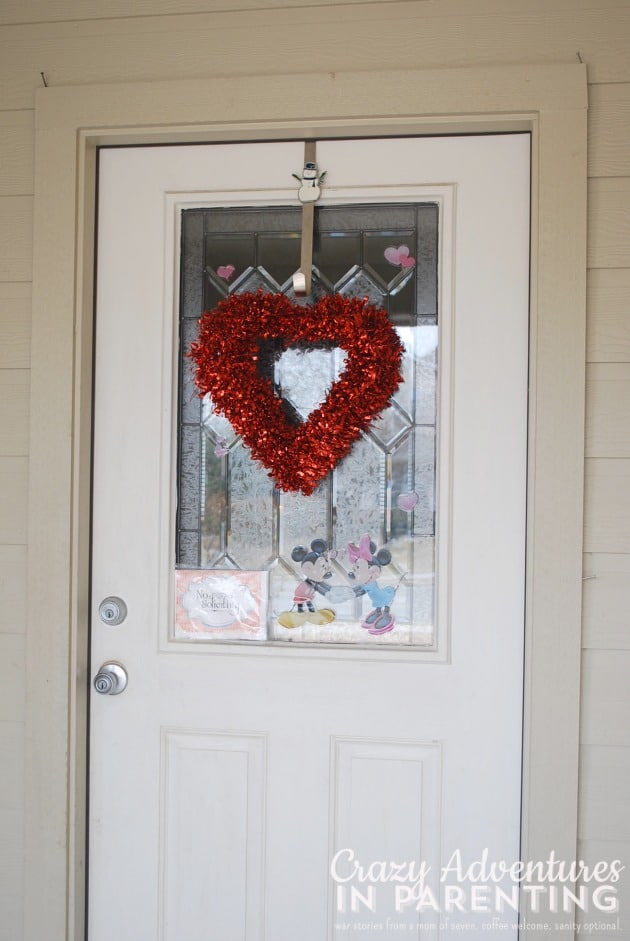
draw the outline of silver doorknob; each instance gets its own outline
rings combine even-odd
[[[121,664],[114,662],[109,662],[102,665],[94,680],[94,687],[97,692],[103,695],[116,695],[121,693],[126,688],[128,680],[127,672]]]
[[[100,619],[105,623],[111,626],[116,626],[122,623],[125,619],[127,615],[127,606],[123,599],[115,596],[109,596],[100,603],[98,611]]]

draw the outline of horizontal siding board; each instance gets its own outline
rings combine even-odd
[[[589,364],[586,373],[586,413],[585,452],[587,457],[618,458],[630,458],[630,364],[621,363]]]
[[[344,117],[350,120],[355,135],[361,135],[356,109],[365,96],[366,71],[340,72],[206,78],[101,85],[39,90],[36,97],[42,108],[38,120],[42,140],[63,140],[64,163],[75,158],[62,129],[69,119],[77,128],[92,125],[97,107],[101,128],[114,128],[113,135],[105,131],[109,143],[134,143],[136,125],[145,129],[158,142],[168,142],[172,135],[157,129],[170,122],[180,127],[184,140],[189,132],[195,140],[204,140],[203,122],[220,127],[227,140],[236,140],[239,134],[267,133],[267,121],[272,125],[271,137],[281,136],[280,113],[286,121],[317,128],[328,124],[332,114],[342,134]],[[510,90],[507,95],[496,83],[497,69],[439,69],[378,72],[377,106],[380,133],[402,121],[402,127],[417,128],[415,115],[409,113],[410,101],[417,115],[436,118],[436,126],[446,131],[454,125],[461,130],[461,121],[456,116],[487,100],[489,128],[503,123],[493,110],[519,114],[530,109],[532,100],[544,102],[543,124],[551,130],[548,139],[562,136],[562,128],[585,137],[587,96],[586,67],[577,64],[542,67],[512,66],[505,72]],[[575,251],[581,256],[581,205],[570,204],[567,218],[574,218]],[[586,147],[577,149],[571,164],[581,181]],[[131,129],[127,134],[119,125],[122,108]],[[248,131],[237,128],[240,121],[248,125]],[[573,246],[573,241],[563,238],[563,245]],[[409,95],[401,95],[400,88],[408,89]],[[575,296],[581,293],[576,281]],[[46,167],[46,175],[55,171]],[[573,249],[565,248],[570,257]]]
[[[0,544],[17,545],[26,545],[27,522],[28,459],[24,457],[6,457],[0,456]]]
[[[0,303],[17,299],[30,301],[32,294],[32,285],[28,282],[17,281],[19,282],[0,281]]]
[[[626,841],[630,840],[630,749],[621,747],[583,745],[580,750],[580,800],[578,830],[578,835],[581,840],[603,840]]]
[[[591,882],[590,893],[587,889],[584,904],[589,906],[589,910],[577,908],[574,915],[566,914],[567,923],[571,924],[574,918],[575,938],[585,937],[590,938],[597,937],[598,941],[611,937],[616,941],[630,941],[630,921],[627,908],[621,907],[624,903],[627,896],[624,882],[610,888],[604,883],[597,897],[597,906],[592,899],[596,888]],[[571,897],[567,896],[566,909],[571,908]],[[619,905],[619,909],[611,910],[607,907],[612,904]]]
[[[589,182],[588,193],[589,204],[588,221],[588,268],[628,268],[630,264],[630,179],[616,178],[614,179],[594,179]]]
[[[600,920],[600,914],[591,910],[577,915],[577,922],[583,927],[577,937],[586,934],[601,941],[605,937],[614,938],[614,941],[630,941],[630,841],[612,840],[579,840],[577,850],[577,858],[583,861],[591,870],[601,861],[610,867],[614,863],[617,869],[625,867],[617,881],[608,881],[604,884],[612,886],[616,891],[618,911],[612,914],[602,913],[601,920],[610,921],[617,926],[617,918],[620,919],[615,931],[595,933],[592,928],[587,932],[584,925]]]
[[[0,282],[0,369],[7,368],[28,368],[30,364],[31,304],[31,297],[32,291],[30,282]]]
[[[624,891],[622,897],[627,899],[627,907],[623,906],[627,919],[630,919],[630,840],[579,840],[578,845],[578,856],[591,866],[601,860],[612,862],[617,862],[626,867],[626,872],[620,877],[620,889]]]
[[[582,656],[582,717],[580,738],[581,744],[596,745],[622,746],[630,749],[630,684],[627,680],[630,676],[630,650],[585,650]]]
[[[32,0],[27,5],[21,0],[3,0],[0,16],[0,24],[16,24],[111,19],[120,18],[165,16],[231,12],[235,5],[228,0],[128,0],[108,0],[106,5],[100,0]],[[277,0],[239,0],[238,9],[244,13],[250,13],[278,8]],[[304,9],[315,6],[324,8],[336,4],[338,0],[284,0],[284,6],[288,9]],[[365,0],[343,0],[343,5],[350,7],[365,5]],[[379,2],[395,4],[399,0],[379,0]]]
[[[584,551],[591,552],[630,553],[630,460],[589,458],[585,462],[585,506]]]
[[[630,650],[630,556],[611,553],[586,553],[584,559],[583,610],[583,648],[588,649]]]
[[[0,369],[0,455],[9,456],[19,456],[28,454],[29,427],[28,423],[29,411],[29,383],[30,375],[28,370],[12,369]]]
[[[0,605],[0,633],[24,633],[26,625],[26,578],[27,556],[26,546],[10,545],[0,545],[0,597],[3,601]]]
[[[106,12],[108,18],[122,17],[161,16],[214,12],[229,12],[233,7],[229,0],[108,0],[106,10],[103,5],[103,0],[32,0],[26,5],[23,0],[3,0],[0,16],[0,24],[11,24],[91,19],[103,19]],[[527,0],[529,9],[544,10],[552,6],[557,10],[597,9],[601,11],[623,7],[626,0],[552,0]],[[470,12],[470,0],[442,0],[438,1],[416,0],[418,6],[423,2],[422,14],[427,17],[462,16]],[[475,0],[475,14],[501,13],[507,10],[520,11],[523,6],[523,0]],[[294,8],[321,7],[337,4],[357,9],[358,5],[366,6],[366,0],[343,0],[343,5],[337,0],[284,0],[283,6],[288,9]],[[240,0],[238,9],[245,11],[265,10],[278,7],[277,0]],[[400,5],[399,0],[379,0],[383,4]]]
[[[0,905],[4,895],[9,899],[14,894],[18,899],[22,891],[22,872],[23,832],[24,825],[23,814],[19,811],[11,809],[0,808],[0,884],[1,888]],[[3,931],[5,924],[5,908],[0,908],[2,915],[0,922]],[[11,941],[22,936],[20,931],[19,935],[5,935]],[[13,912],[13,906],[9,906],[8,912]]]
[[[23,635],[17,634],[0,634],[0,721],[22,723],[25,717],[25,639]]]
[[[3,771],[0,775],[0,807],[4,810],[22,810],[24,806],[24,725],[20,722],[0,721],[0,767]]]
[[[31,196],[2,196],[0,200],[0,281],[30,281],[32,276],[33,209],[33,200]]]
[[[589,271],[587,283],[587,362],[630,362],[630,268],[602,268]]]
[[[23,904],[20,892],[22,882],[22,871],[21,860],[18,854],[14,852],[12,859],[15,870],[9,887],[5,890],[3,885],[0,885],[0,912],[2,912],[2,919],[0,919],[0,941],[20,941],[23,937]],[[15,887],[16,881],[20,888]]]
[[[4,299],[0,297],[0,369],[28,368],[30,364],[30,328],[31,306],[30,299],[18,298]]]
[[[534,65],[576,62],[577,49],[588,65],[590,82],[630,82],[630,64],[627,37],[630,32],[630,8],[613,6],[605,17],[593,9],[570,11],[538,10],[451,17],[422,17],[423,3],[375,4],[362,6],[360,17],[352,5],[295,9],[105,20],[4,27],[0,34],[0,80],[5,84],[4,108],[13,109],[33,108],[34,90],[41,86],[41,70],[51,86],[253,74],[279,74],[369,70],[377,62],[379,70],[527,64]]]
[[[594,85],[589,90],[588,149],[588,172],[590,177],[609,177],[630,176],[630,83],[618,84]]]
[[[32,195],[33,191],[34,116],[32,111],[0,111],[0,196],[11,195]]]

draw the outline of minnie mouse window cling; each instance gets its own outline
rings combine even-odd
[[[361,627],[374,635],[387,634],[394,629],[395,621],[390,609],[396,594],[397,586],[389,585],[381,587],[377,580],[381,574],[382,568],[390,564],[393,559],[388,549],[378,549],[369,534],[365,534],[357,545],[350,543],[347,548],[348,557],[353,566],[347,577],[357,583],[355,591],[358,596],[367,594],[374,607],[361,622]]]

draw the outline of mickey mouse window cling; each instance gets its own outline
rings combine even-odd
[[[300,569],[303,579],[296,587],[293,597],[293,603],[290,611],[282,612],[278,617],[279,624],[286,628],[295,628],[308,621],[314,624],[325,624],[334,620],[335,611],[328,607],[315,609],[314,602],[317,592],[325,598],[332,588],[327,582],[332,576],[329,551],[324,540],[314,539],[308,549],[302,546],[295,546],[291,553],[291,558],[300,565]]]

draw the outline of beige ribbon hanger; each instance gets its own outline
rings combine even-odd
[[[298,191],[298,197],[302,205],[302,224],[300,270],[293,275],[293,287],[296,295],[308,295],[311,291],[313,249],[314,205],[321,195],[320,183],[325,174],[318,175],[316,160],[316,144],[315,140],[305,141],[304,154],[304,166],[300,180],[301,185]]]

